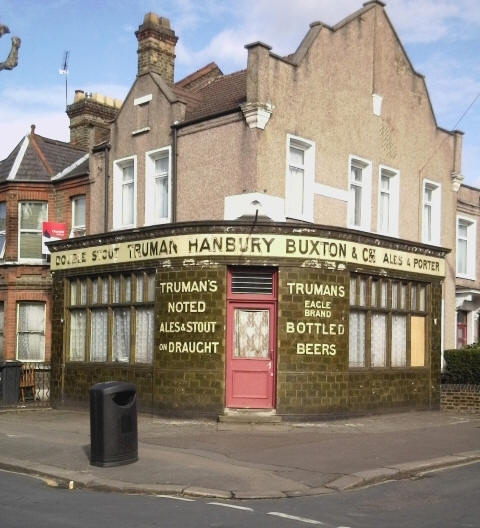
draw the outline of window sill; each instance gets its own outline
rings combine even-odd
[[[13,263],[20,265],[47,265],[49,264],[47,260],[48,259],[19,259],[18,261]]]
[[[359,231],[362,231],[370,233],[372,232],[370,228],[367,226],[348,225],[347,224],[347,228]],[[380,233],[379,233],[377,234],[382,234]]]
[[[147,227],[151,226],[160,225],[171,223],[171,219],[169,218],[160,218],[162,219],[151,220],[147,222],[144,223],[144,226]]]
[[[134,131],[131,132],[131,135],[134,136],[135,136],[146,133],[150,131],[150,127],[143,127],[145,128],[138,129]]]
[[[457,273],[456,276],[456,278],[473,281],[477,280],[476,279],[476,277],[471,275]]]

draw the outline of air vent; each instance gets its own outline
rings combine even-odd
[[[258,294],[273,295],[273,271],[247,271],[237,270],[232,272],[232,294]]]

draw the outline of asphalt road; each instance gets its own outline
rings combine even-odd
[[[390,482],[355,491],[320,496],[272,500],[242,501],[223,501],[204,499],[191,499],[160,496],[132,496],[77,490],[70,490],[47,487],[43,481],[30,477],[0,471],[0,525],[4,528],[23,528],[30,526],[37,528],[84,528],[92,526],[112,526],[116,528],[146,527],[167,528],[226,528],[263,527],[288,528],[314,526],[329,528],[411,528],[453,528],[480,527],[480,463],[429,473],[416,479]]]

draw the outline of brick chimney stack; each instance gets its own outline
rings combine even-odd
[[[96,93],[86,93],[82,90],[76,90],[73,104],[67,106],[67,114],[70,119],[70,143],[87,150],[109,138],[111,122],[116,118],[122,103],[122,101]]]
[[[150,72],[155,72],[162,76],[166,82],[173,84],[174,78],[175,46],[178,38],[170,27],[170,22],[167,18],[161,17],[154,13],[150,12],[145,15],[143,23],[138,29],[135,34],[138,41],[138,76]]]

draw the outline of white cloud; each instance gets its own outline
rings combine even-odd
[[[24,136],[29,133],[32,124],[36,124],[36,132],[40,135],[64,141],[69,141],[69,136],[68,119],[65,113],[61,112],[43,113],[29,113],[25,115],[19,115],[15,108],[11,109],[5,108],[2,103],[0,106],[0,114],[5,117],[0,123],[0,159],[6,158]]]
[[[449,0],[389,0],[387,7],[387,11],[404,42],[432,43],[448,37],[450,41],[467,38],[469,35],[473,38],[477,35],[480,28],[480,3],[476,0],[457,0],[453,2]]]
[[[224,21],[218,31],[203,48],[194,50],[179,42],[177,50],[179,62],[189,66],[193,64],[198,67],[212,60],[226,63],[231,62],[231,68],[244,67],[244,55],[238,51],[246,44],[252,41],[260,40],[272,46],[274,52],[282,55],[294,52],[307,31],[311,22],[319,20],[333,26],[363,6],[358,0],[298,0],[294,3],[289,0],[243,0],[242,9],[238,9],[238,4],[210,2],[192,4],[191,0],[183,0],[178,22],[186,28],[191,24],[198,26],[205,18],[214,16],[214,7],[218,8],[220,4],[224,11]],[[386,11],[404,43],[432,43],[443,39],[456,40],[475,38],[480,30],[480,1],[472,0],[388,0]],[[181,17],[187,15],[187,21],[183,23]]]
[[[4,159],[24,136],[29,133],[32,124],[36,124],[36,132],[40,135],[64,141],[69,141],[69,120],[64,110],[64,91],[58,86],[39,88],[32,89],[26,88],[15,89],[9,88],[0,92],[0,114],[3,118],[0,122],[0,159]],[[123,99],[127,93],[129,86],[114,84],[89,84],[84,87],[84,91],[106,95],[114,98]],[[72,94],[69,103],[74,98]]]

